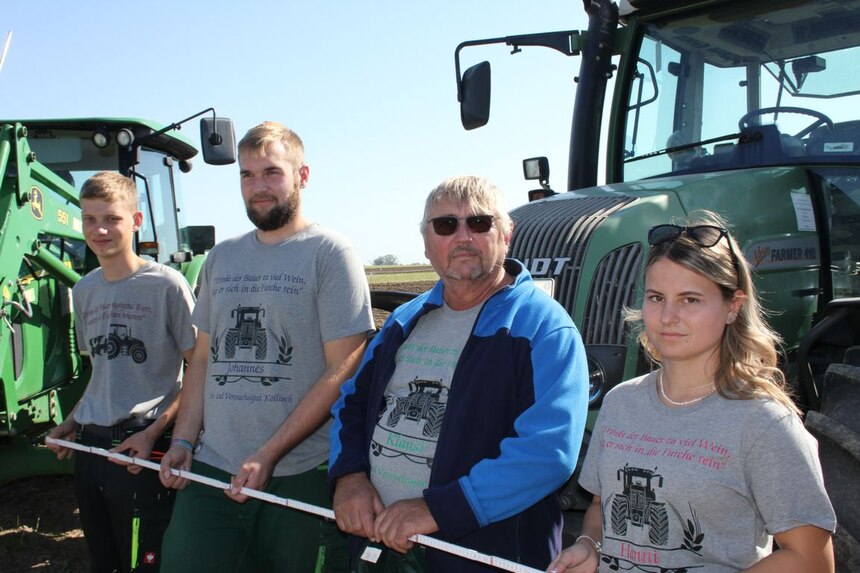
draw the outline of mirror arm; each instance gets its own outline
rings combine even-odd
[[[132,148],[140,147],[147,141],[174,129],[181,130],[181,126],[191,120],[201,116],[212,111],[213,121],[217,118],[216,111],[212,106],[186,118],[173,123],[159,130],[149,134],[133,142]],[[210,144],[217,145],[221,143],[221,136],[218,134],[213,132],[210,136]]]
[[[520,53],[522,46],[539,46],[554,49],[568,56],[579,55],[583,36],[579,31],[558,32],[518,35],[462,42],[455,48],[455,69],[457,85],[457,100],[462,103],[462,82],[460,60],[460,52],[464,47],[497,44],[505,44],[513,47],[512,54]]]

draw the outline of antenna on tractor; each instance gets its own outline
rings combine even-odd
[[[0,55],[0,71],[2,71],[3,66],[5,62],[8,50],[11,42],[12,36],[12,31],[10,30],[7,34],[3,47],[2,52]]]

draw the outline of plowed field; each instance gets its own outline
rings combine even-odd
[[[22,479],[0,487],[0,573],[88,573],[89,562],[74,495],[72,476],[53,476]],[[412,292],[422,292],[432,287],[434,281],[388,283],[384,285],[374,285],[373,289]],[[374,310],[374,316],[379,328],[388,313]]]

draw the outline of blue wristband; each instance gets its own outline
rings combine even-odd
[[[184,439],[173,438],[170,443],[171,446],[179,446],[187,450],[193,454],[195,449],[193,444],[189,441]]]

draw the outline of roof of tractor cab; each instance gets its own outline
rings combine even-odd
[[[0,124],[20,123],[30,129],[64,129],[90,131],[105,130],[111,132],[124,128],[130,129],[134,134],[136,142],[166,127],[153,121],[136,118],[62,118],[60,119],[8,119],[0,120]],[[148,148],[163,152],[179,160],[188,160],[197,155],[198,149],[183,135],[174,129],[146,140],[143,145]]]
[[[662,40],[671,46],[687,46],[697,49],[707,56],[709,63],[720,66],[737,66],[745,63],[787,59],[860,45],[860,0],[845,0],[837,3],[813,0],[627,0],[626,11],[621,21],[626,22],[635,18],[656,22]]]

